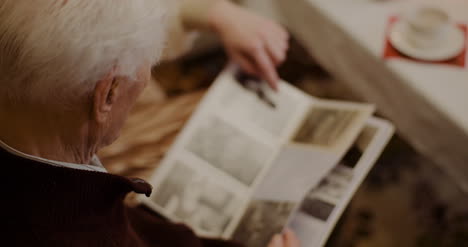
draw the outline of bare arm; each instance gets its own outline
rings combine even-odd
[[[211,31],[217,34],[220,38],[230,58],[244,69],[248,73],[266,80],[273,89],[277,89],[277,83],[279,79],[276,69],[285,59],[288,48],[288,42],[289,36],[286,30],[282,26],[271,20],[253,13],[226,0],[185,0],[181,8],[181,14],[184,26],[189,30],[194,29]]]

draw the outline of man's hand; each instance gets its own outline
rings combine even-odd
[[[296,236],[291,230],[287,229],[283,234],[279,234],[275,235],[268,246],[269,247],[299,247],[300,245],[299,241]]]
[[[208,18],[212,28],[220,37],[228,54],[235,62],[239,64],[244,71],[267,81],[272,88],[276,90],[279,77],[276,69],[280,64],[284,62],[289,45],[288,42],[289,36],[286,30],[278,24],[273,21],[250,12],[227,1],[217,1],[208,14]]]

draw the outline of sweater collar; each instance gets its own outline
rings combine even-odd
[[[91,160],[90,164],[77,164],[58,161],[56,161],[35,156],[24,153],[11,147],[7,144],[0,140],[0,148],[2,148],[11,154],[27,159],[55,166],[62,167],[91,171],[106,172],[108,171],[103,167],[103,166],[99,159],[95,154]]]

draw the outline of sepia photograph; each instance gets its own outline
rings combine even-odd
[[[216,168],[221,170],[247,186],[251,185],[262,170],[272,152],[269,148],[237,129],[215,117],[211,117],[206,119],[198,128],[187,145],[186,149]]]
[[[306,197],[301,206],[301,207],[300,211],[310,216],[320,220],[323,221],[327,221],[332,212],[335,207],[336,206],[332,204],[324,201],[316,197],[313,197],[310,196]]]
[[[206,175],[202,175],[193,169],[179,162],[177,162],[162,183],[156,188],[151,200],[164,209],[167,214],[172,215],[195,229],[208,233],[212,235],[219,236],[223,233],[230,222],[238,206],[238,201],[235,195],[222,187],[212,182]]]
[[[266,131],[276,137],[281,137],[291,120],[295,111],[298,107],[299,102],[296,98],[289,95],[284,91],[274,92],[266,83],[262,83],[255,81],[248,81],[239,82],[230,84],[223,96],[221,102],[223,108],[235,117],[252,124]]]
[[[255,200],[250,203],[250,204],[235,232],[233,235],[233,239],[247,246],[267,246],[271,239],[274,235],[281,232],[287,223],[288,219],[295,207],[296,203],[275,201]]]
[[[333,147],[340,142],[343,137],[354,123],[361,115],[361,111],[352,109],[333,108],[321,107],[316,106],[311,109],[296,135],[294,139],[295,142],[326,147]]]

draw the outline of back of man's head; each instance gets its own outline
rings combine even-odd
[[[122,76],[134,76],[138,67],[145,62],[156,62],[163,47],[165,26],[163,22],[166,7],[162,0],[1,0],[0,5],[0,104],[48,103],[52,100],[62,104],[86,97],[94,88],[96,82],[112,69],[116,69]]]

